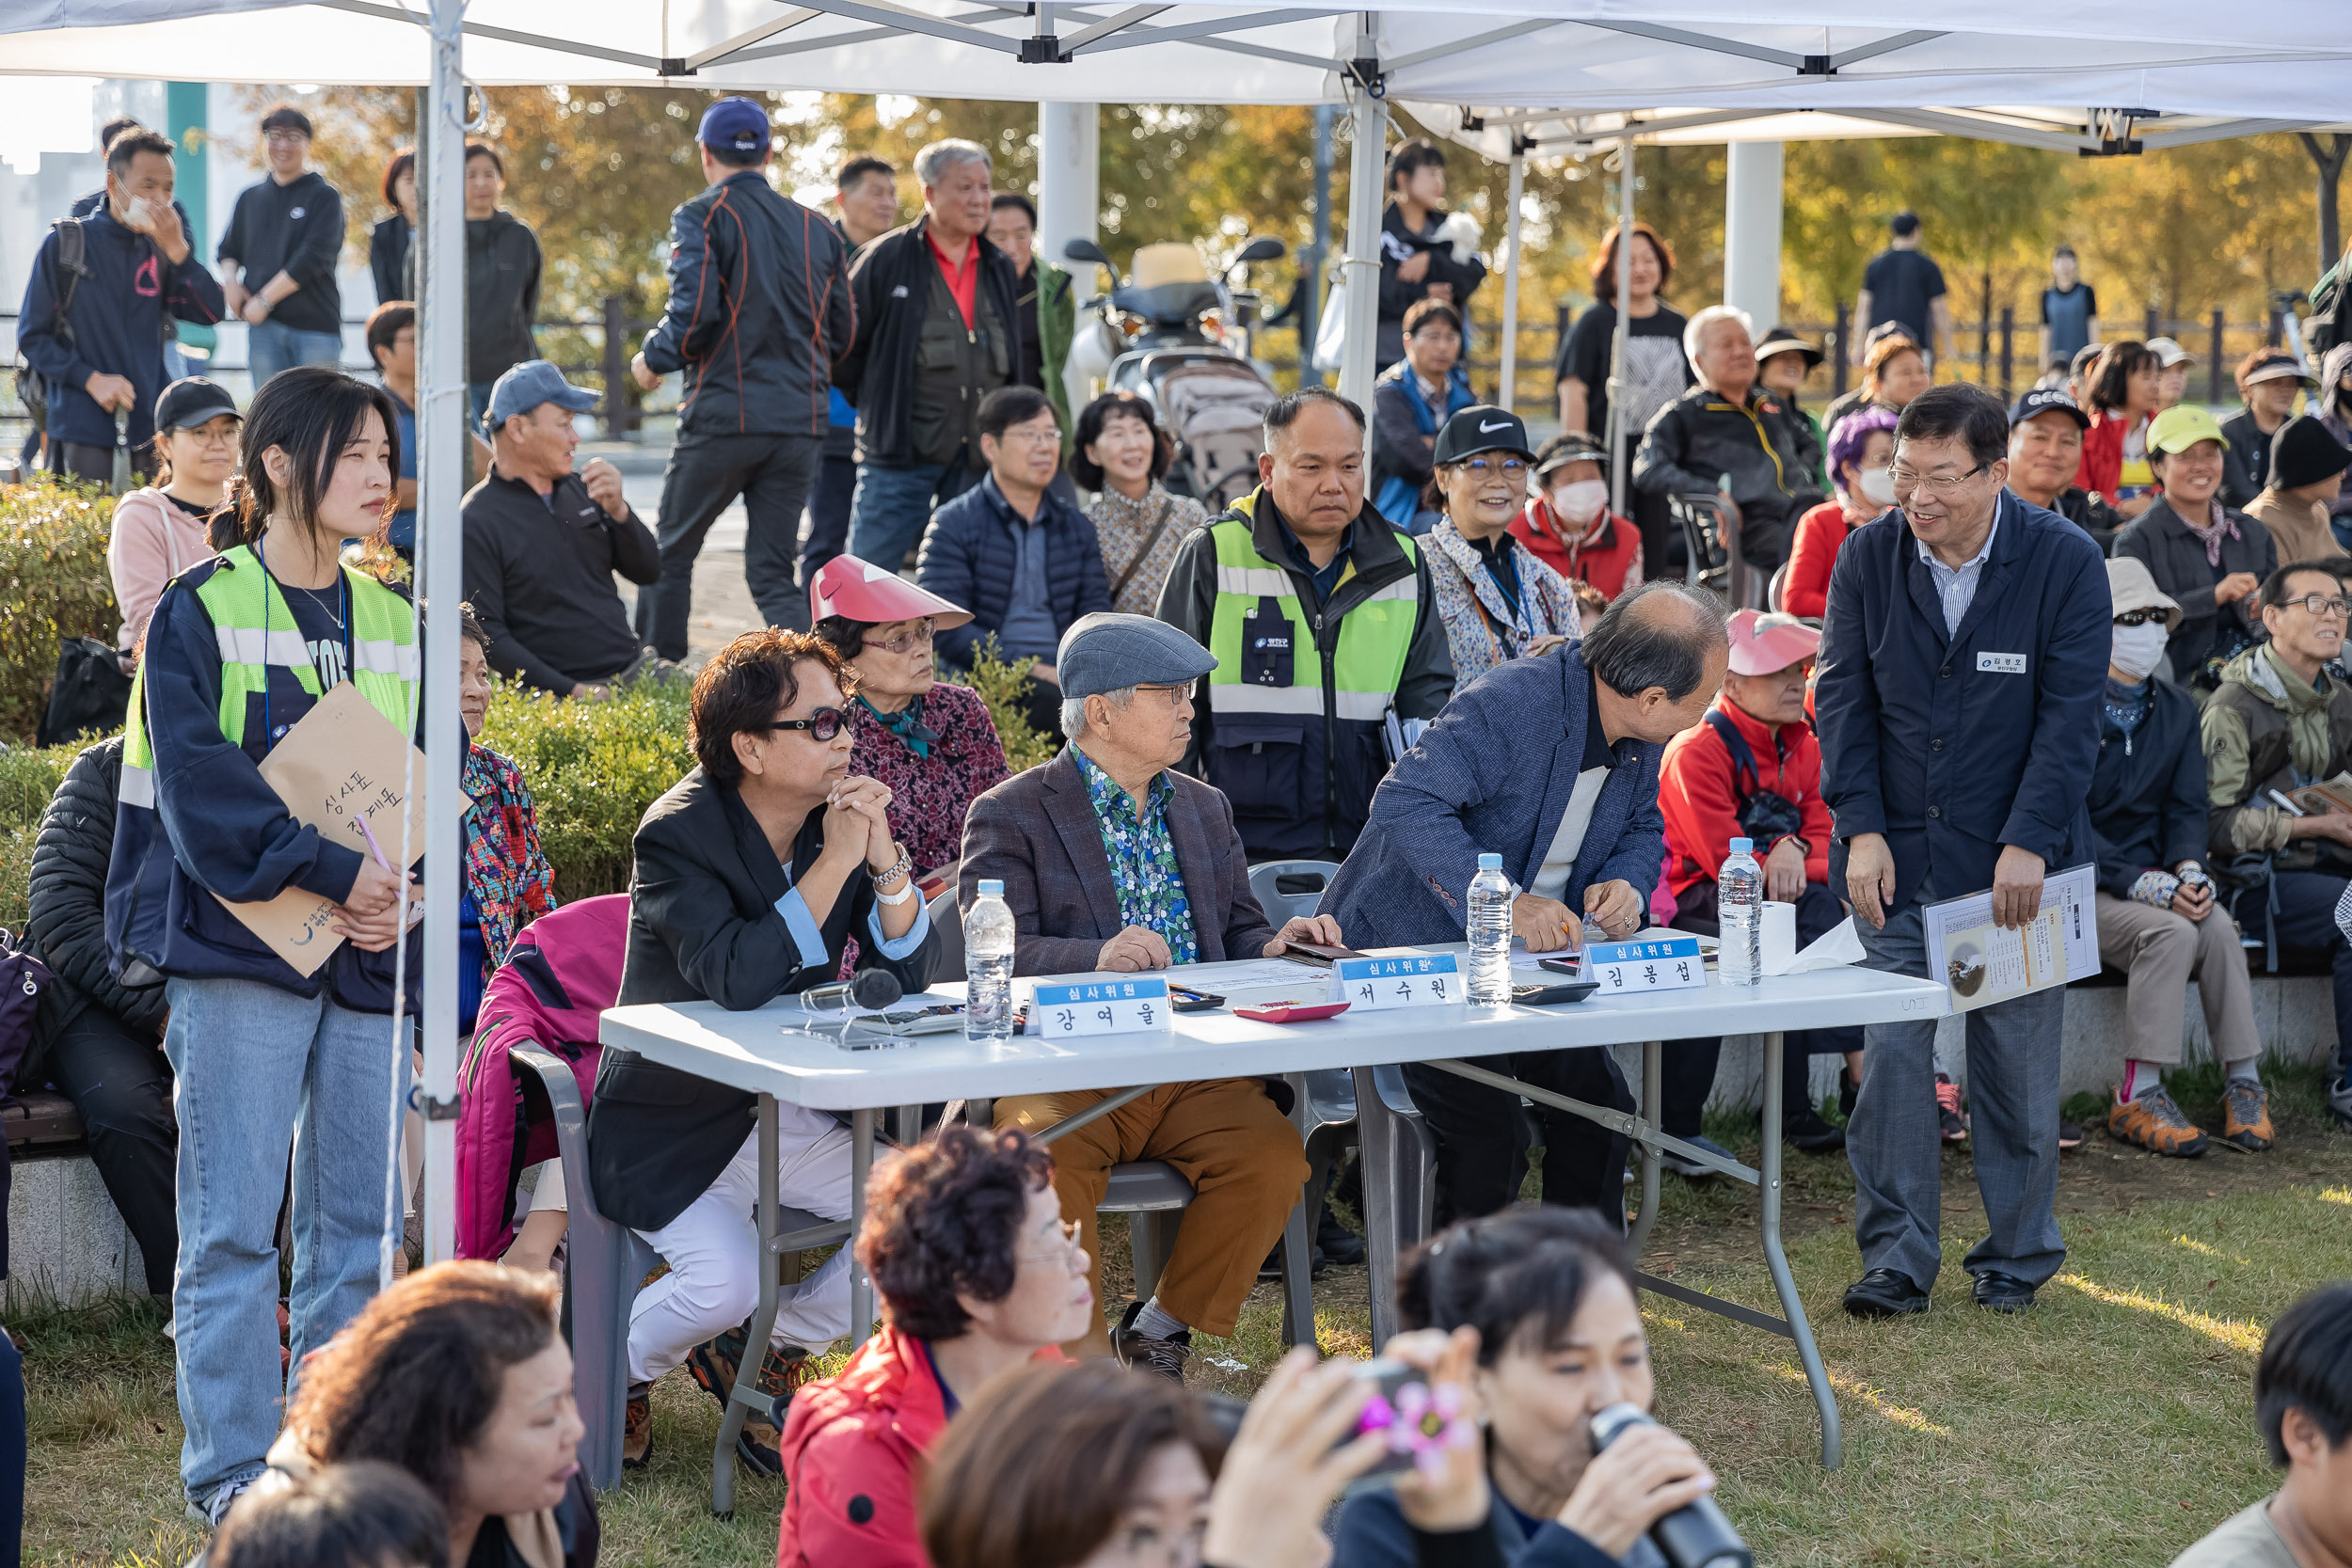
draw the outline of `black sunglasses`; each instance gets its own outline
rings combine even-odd
[[[2116,614],[2113,618],[2114,624],[2121,626],[2136,627],[2153,621],[2162,622],[2165,618],[2165,611],[2154,609],[2137,609]]]
[[[746,724],[744,729],[771,732],[779,730],[804,730],[809,732],[814,739],[822,742],[834,738],[848,721],[843,709],[827,706],[815,709],[808,718],[800,720],[780,720]]]

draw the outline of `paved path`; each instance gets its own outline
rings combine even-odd
[[[747,523],[744,507],[739,499],[719,516],[707,536],[695,564],[688,664],[697,668],[737,634],[763,624],[744,581],[742,551]],[[621,443],[582,443],[576,460],[582,467],[594,456],[612,461],[623,472],[625,496],[642,520],[657,529],[666,451]],[[616,577],[616,583],[633,613],[636,587]]]

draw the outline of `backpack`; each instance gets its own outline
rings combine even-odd
[[[1215,516],[1258,485],[1257,459],[1263,450],[1263,419],[1279,395],[1244,362],[1211,360],[1184,365],[1168,372],[1159,383],[1158,399],[1179,444],[1177,460],[1188,482],[1184,487]]]
[[[1741,834],[1761,847],[1800,832],[1803,823],[1800,804],[1776,792],[1761,788],[1759,771],[1753,753],[1735,723],[1719,709],[1710,708],[1703,718],[1724,741],[1734,764],[1734,784],[1740,798],[1738,815]]]
[[[81,280],[90,275],[86,260],[86,237],[80,220],[68,218],[56,220],[52,226],[57,237],[56,265],[60,279],[54,308],[55,329],[70,348],[78,346],[69,314]],[[25,359],[20,346],[13,372],[16,393],[36,430],[46,433],[49,389],[42,375]]]
[[[53,973],[41,959],[18,948],[9,932],[0,927],[0,1101],[14,1098],[21,1086],[17,1080],[31,1051],[33,1032],[41,991],[54,982]]]

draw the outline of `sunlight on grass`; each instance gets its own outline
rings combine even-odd
[[[2174,1244],[2187,1249],[2203,1256],[2228,1261],[2242,1267],[2252,1267],[2249,1259],[2234,1254],[2225,1253],[2208,1243],[2198,1241],[2185,1235],[2175,1235],[2172,1239]]]
[[[2058,1275],[2058,1282],[2070,1286],[2101,1302],[2165,1318],[2250,1356],[2259,1354],[2265,1332],[2261,1325],[2240,1320],[2217,1319],[2135,1291],[2112,1291],[2072,1272]]]
[[[1931,1420],[1919,1410],[1891,1403],[1876,1389],[1867,1384],[1829,1370],[1826,1374],[1832,1386],[1838,1393],[1867,1402],[1877,1415],[1891,1423],[1913,1431],[1943,1436],[1952,1436],[1952,1429]],[[1781,1379],[1809,1388],[1804,1374],[1800,1369],[1784,1365],[1771,1370]]]
[[[2318,1196],[2324,1201],[2352,1206],[2352,1187],[2332,1187],[2321,1190]]]

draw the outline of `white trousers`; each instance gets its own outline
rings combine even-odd
[[[692,1347],[743,1323],[757,1302],[761,1253],[757,1232],[757,1131],[752,1132],[713,1184],[665,1227],[638,1232],[669,1264],[670,1272],[639,1292],[632,1307],[628,1349],[631,1384],[651,1383],[682,1363]],[[778,1183],[780,1202],[831,1220],[850,1216],[851,1135],[826,1114],[787,1103],[779,1105]],[[810,1277],[786,1290],[775,1321],[772,1342],[818,1351],[848,1332],[851,1250],[846,1243]]]

